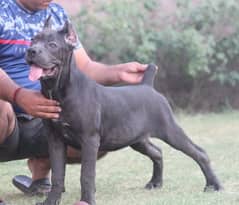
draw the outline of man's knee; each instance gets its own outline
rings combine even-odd
[[[81,163],[81,151],[70,146],[67,146],[67,162],[68,164]],[[97,158],[99,159],[103,157],[108,153],[104,151],[100,151],[98,152],[98,156]]]
[[[81,160],[80,151],[71,147],[72,146],[67,146],[67,162],[68,164],[81,163]]]
[[[0,144],[3,143],[6,139],[12,132],[14,128],[15,124],[15,116],[14,112],[10,103],[0,100],[0,131],[1,129],[0,136]]]

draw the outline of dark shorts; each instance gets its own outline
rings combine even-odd
[[[17,115],[15,127],[11,135],[7,138],[3,144],[0,144],[0,161],[8,161],[21,159],[35,157],[48,157],[48,148],[46,132],[44,128],[42,120],[39,118],[34,118],[28,115],[24,114],[19,114],[21,115]]]

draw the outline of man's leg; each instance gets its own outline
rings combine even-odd
[[[19,148],[23,150],[24,150],[24,144],[27,140],[20,143],[21,139],[21,126],[19,127],[20,122],[19,124],[18,120],[16,120],[16,116],[10,103],[0,100],[0,161],[8,161],[26,158],[27,156],[27,152],[25,153],[19,153]],[[28,166],[32,174],[32,177],[33,181],[30,178],[30,184],[29,186],[34,182],[39,180],[40,179],[48,179],[49,172],[50,168],[49,160],[46,158],[32,158],[28,160]],[[48,187],[48,192],[50,189],[50,185],[51,184],[47,183]],[[30,148],[33,143],[31,143],[28,145]],[[23,146],[23,148],[19,147],[21,143]],[[22,185],[21,182],[20,185]],[[39,125],[37,128],[38,129]],[[47,142],[46,145],[47,147]]]
[[[37,120],[31,121],[26,119],[21,121],[17,121],[15,114],[10,103],[0,100],[0,161],[7,161],[21,159],[31,156],[31,157],[28,161],[28,166],[32,174],[31,178],[22,175],[14,177],[13,181],[14,185],[21,189],[24,193],[25,192],[29,191],[29,194],[39,194],[37,190],[43,193],[49,191],[49,179],[50,163],[48,158],[32,157],[42,155],[47,156],[47,143],[46,139],[41,139],[41,135],[43,128],[42,122]],[[68,154],[70,161],[73,161],[75,163],[80,163],[80,158],[79,151],[73,149],[69,149]],[[33,187],[36,192],[34,193],[33,192],[30,187]],[[38,187],[44,187],[45,185],[45,191]],[[42,147],[44,147],[44,151],[42,151]],[[39,144],[41,145],[38,151]],[[41,140],[37,140],[38,137]]]
[[[12,181],[15,186],[24,193],[30,195],[38,195],[44,194],[50,191],[51,187],[49,179],[50,165],[48,157],[48,145],[44,127],[41,119],[32,117],[28,115],[24,114],[18,114],[17,118],[19,129],[20,136],[19,141],[17,157],[20,159],[29,158],[27,162],[30,171],[32,172],[30,177],[23,175],[18,175],[14,177]]]
[[[2,160],[4,161],[8,159],[7,153],[11,155],[12,154],[14,154],[15,142],[17,139],[13,139],[15,136],[10,135],[13,133],[15,125],[15,116],[13,112],[12,108],[10,104],[1,100],[0,101],[0,161]],[[0,198],[0,205],[5,205],[4,201]],[[8,144],[10,147],[10,149],[7,148]]]
[[[48,158],[29,158],[27,162],[29,169],[30,170],[32,175],[32,179],[33,181],[38,180],[44,178],[49,178],[50,162]]]
[[[39,195],[46,194],[50,191],[51,187],[50,181],[49,178],[50,162],[48,158],[32,158],[28,160],[28,166],[30,170],[32,175],[30,177],[23,175],[18,175],[14,177],[12,181],[15,186],[16,187],[24,193],[31,196],[35,195]],[[67,156],[68,154],[68,162],[71,163],[80,163],[80,153],[79,151],[72,148],[68,147]]]
[[[0,136],[0,144],[3,144],[6,140],[8,136],[10,136],[14,129],[15,125],[15,115],[13,111],[12,106],[8,103],[4,101],[0,100],[0,131],[1,129]]]
[[[1,199],[0,200],[0,205],[5,205],[4,201]]]
[[[32,195],[45,193],[50,191],[50,182],[49,178],[50,164],[48,157],[48,150],[47,135],[46,130],[41,119],[37,118],[33,118],[26,115],[17,116],[20,134],[17,157],[22,158],[29,158],[28,162],[28,166],[33,176],[30,177],[22,175],[18,175],[13,178],[13,184],[19,189],[23,192]],[[70,147],[67,147],[67,163],[81,163],[80,151]],[[99,158],[106,154],[104,152],[99,152]]]
[[[31,178],[27,176],[22,175],[18,175],[13,178],[13,184],[24,193],[27,194],[32,195],[36,195],[43,194],[49,192],[51,187],[49,177],[50,163],[48,158],[32,158],[28,160],[28,166],[32,174]],[[80,151],[68,146],[67,149],[67,163],[70,164],[76,164],[76,163],[80,164],[81,162],[81,155]],[[106,152],[99,152],[98,154],[98,158],[100,158],[106,155]]]
[[[51,187],[49,178],[50,164],[48,157],[48,150],[47,135],[46,130],[41,119],[37,118],[33,118],[27,115],[18,115],[17,117],[18,121],[20,136],[18,150],[18,154],[17,154],[19,158],[29,158],[28,162],[28,166],[31,172],[31,177],[23,175],[18,175],[13,178],[13,184],[20,190],[25,193],[29,195],[42,194],[49,192]],[[70,161],[75,163],[79,163],[80,161],[79,151],[71,149],[68,152],[68,156],[70,157]]]
[[[49,177],[50,163],[49,158],[31,158],[29,159],[28,160],[28,167],[32,174],[32,178],[33,182],[35,180],[42,179],[44,176],[45,178]],[[81,162],[80,151],[68,146],[67,149],[67,162],[71,164],[75,163],[79,163]]]

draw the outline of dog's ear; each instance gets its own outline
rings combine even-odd
[[[64,26],[62,30],[60,31],[64,33],[65,42],[69,45],[73,47],[76,47],[78,43],[78,37],[76,32],[71,23],[68,22],[70,21],[66,21]]]
[[[49,15],[44,24],[43,30],[44,29],[51,29],[52,24],[51,21],[51,15]]]

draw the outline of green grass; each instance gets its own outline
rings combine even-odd
[[[145,184],[151,176],[152,166],[150,160],[128,148],[117,152],[111,153],[97,163],[97,177],[96,181],[97,191],[96,196],[98,205],[124,205],[128,204],[133,205],[234,205],[239,204],[239,140],[239,111],[235,112],[227,112],[220,114],[203,114],[193,116],[182,114],[177,115],[178,121],[193,141],[205,149],[209,155],[214,169],[224,186],[225,190],[217,193],[204,193],[203,190],[205,183],[204,178],[199,168],[194,161],[160,141],[154,141],[162,148],[164,156],[164,186],[159,190],[148,191],[143,188]],[[25,160],[0,164],[0,173],[1,179],[0,192],[0,196],[12,205],[26,205],[34,204],[38,201],[42,201],[45,198],[39,197],[30,197],[25,196],[15,189],[11,183],[12,177],[17,174],[29,174]],[[73,203],[80,198],[80,165],[67,166],[66,185],[66,192],[63,196],[61,205],[75,204]]]

